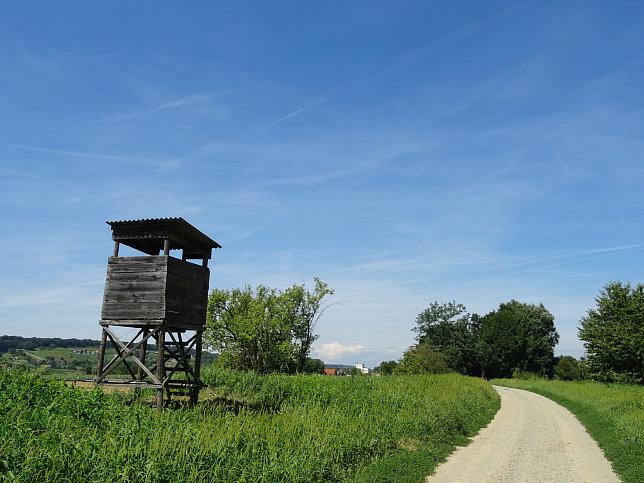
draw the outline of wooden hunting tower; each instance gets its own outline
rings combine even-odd
[[[196,403],[202,384],[200,378],[200,362],[202,346],[202,336],[205,326],[209,279],[208,263],[213,248],[222,247],[181,218],[165,218],[124,221],[108,221],[115,244],[113,256],[108,258],[107,272],[101,317],[102,334],[98,365],[94,385],[109,386],[121,386],[157,389],[157,406],[161,410],[164,400],[164,390],[169,401],[172,394],[189,395],[191,402]],[[126,245],[148,255],[119,257],[119,244]],[[117,353],[106,365],[106,351],[109,340]],[[182,259],[170,257],[170,250],[182,250]],[[156,345],[156,357],[150,355],[148,349]],[[187,261],[202,259],[201,265]],[[116,335],[125,331],[125,335]]]

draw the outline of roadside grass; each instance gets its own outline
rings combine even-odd
[[[489,422],[499,406],[499,398],[487,382],[454,374],[442,375],[373,377],[269,376],[205,370],[204,378],[211,386],[196,407],[178,406],[159,413],[132,394],[107,394],[97,389],[85,391],[33,375],[0,371],[0,480],[13,481],[236,481],[380,481],[421,482],[450,451]]]
[[[377,438],[382,440],[379,450],[375,446],[365,460],[368,464],[360,464],[341,478],[358,482],[422,482],[446,456],[454,450],[455,446],[468,444],[469,438],[490,422],[500,405],[500,399],[487,382],[454,374],[414,376],[344,377],[267,375],[259,377],[251,373],[220,370],[212,367],[203,374],[204,381],[219,395],[255,408],[274,411],[287,412],[299,407],[335,409],[345,422],[338,422],[338,427],[354,428],[358,433],[346,432],[344,436],[348,441],[377,429]]]
[[[596,440],[622,481],[635,483],[644,481],[644,387],[640,386],[616,384],[607,384],[589,381],[576,382],[554,381],[539,379],[521,380],[515,379],[491,380],[491,384],[528,390],[540,394],[553,400],[570,410],[586,428],[591,436]]]

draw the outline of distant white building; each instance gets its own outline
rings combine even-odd
[[[361,373],[366,374],[369,372],[367,367],[365,367],[364,363],[356,363],[355,366]]]

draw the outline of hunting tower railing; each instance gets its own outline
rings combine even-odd
[[[157,389],[157,408],[162,409],[164,402],[164,391],[169,402],[173,394],[189,396],[192,403],[196,403],[202,383],[200,377],[200,364],[202,345],[202,336],[205,326],[209,279],[208,261],[213,249],[222,247],[181,218],[166,218],[124,221],[108,221],[115,244],[113,256],[108,258],[107,272],[100,324],[102,328],[101,346],[94,386],[120,386]],[[121,243],[148,255],[123,257],[118,255]],[[115,352],[110,361],[106,363],[109,339]],[[182,259],[171,257],[170,250],[182,250]],[[201,265],[188,261],[202,259]],[[154,348],[155,354],[149,355]]]

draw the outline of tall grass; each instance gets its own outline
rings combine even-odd
[[[98,390],[86,392],[28,374],[0,373],[0,475],[10,481],[94,480],[105,481],[331,481],[353,480],[380,481],[409,479],[420,482],[455,444],[461,444],[491,419],[498,406],[498,397],[485,381],[454,375],[381,377],[268,376],[204,370],[204,378],[211,386],[198,406],[170,409],[159,413],[131,395],[108,395]]]
[[[529,390],[545,396],[557,402],[571,411],[587,429],[589,433],[598,443],[620,477],[625,482],[644,482],[644,386],[606,384],[588,381],[579,382],[553,381],[540,379],[524,380],[492,380],[495,384]]]

